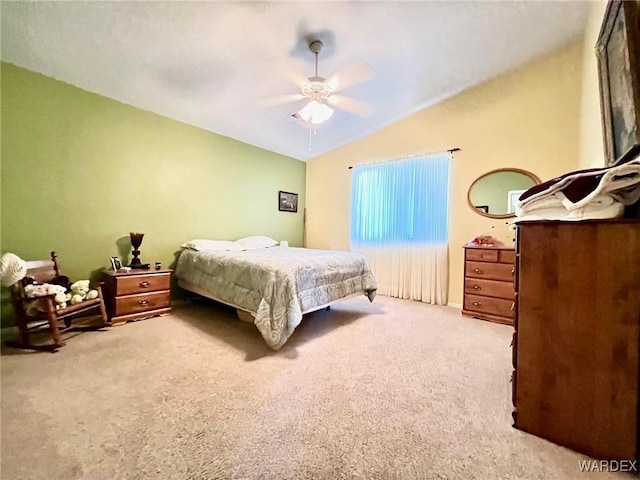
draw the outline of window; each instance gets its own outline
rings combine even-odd
[[[360,245],[376,245],[446,243],[448,239],[448,203],[450,156],[447,152],[402,160],[355,167],[353,171],[351,209],[351,243],[356,248]]]

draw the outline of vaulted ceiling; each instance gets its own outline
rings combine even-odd
[[[587,22],[589,2],[539,1],[310,2],[1,2],[1,56],[2,60],[125,103],[300,160],[307,160],[375,131],[487,79],[514,68],[580,37]],[[332,118],[313,131],[291,116],[309,100],[283,101],[283,97],[300,92],[300,83],[314,74],[315,60],[307,45],[311,39],[320,39],[325,45],[318,57],[318,75],[337,79],[341,94],[354,100],[341,104],[350,111],[337,108]],[[366,112],[360,101],[371,107]]]

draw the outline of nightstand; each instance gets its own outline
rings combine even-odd
[[[170,299],[171,293],[171,269],[162,270],[133,270],[126,272],[107,270],[103,272],[104,287],[103,287],[105,303],[108,315],[112,325],[171,313]]]

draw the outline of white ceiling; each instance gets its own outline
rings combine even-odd
[[[458,92],[555,49],[581,36],[587,21],[589,2],[544,2],[532,1],[316,2],[1,2],[1,60],[44,74],[92,92],[300,160],[308,160],[375,131]],[[374,78],[339,92],[369,104],[376,110],[369,116],[359,116],[339,110],[310,140],[309,130],[290,117],[304,102],[271,105],[270,98],[300,91],[292,79],[314,75],[314,59],[304,40],[314,35],[326,44],[319,58],[319,74],[325,77],[369,65],[375,73]]]

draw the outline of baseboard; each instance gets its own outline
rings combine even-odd
[[[447,305],[448,306],[456,308],[462,310],[462,304],[452,303],[449,302]]]

